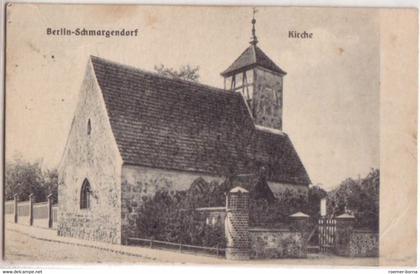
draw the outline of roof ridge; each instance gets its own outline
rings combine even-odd
[[[263,126],[255,124],[255,129],[259,131],[276,135],[283,136],[287,136],[287,134],[281,130],[276,129]]]
[[[254,59],[253,62],[257,62],[257,55],[256,51],[257,45],[251,45],[252,48],[253,58]]]
[[[103,58],[98,56],[91,55],[88,57],[92,60],[96,59],[97,60],[114,65],[137,72],[152,76],[153,76],[165,79],[176,82],[178,82],[186,84],[190,86],[198,86],[205,87],[212,90],[212,91],[225,93],[228,91],[224,89],[216,87],[206,84],[200,83],[178,78],[173,78],[168,76],[162,75],[156,72],[149,71],[130,65],[128,65],[111,60]]]

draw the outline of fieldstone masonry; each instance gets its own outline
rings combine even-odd
[[[354,224],[354,216],[347,214],[342,214],[336,218],[336,222],[335,245],[335,253],[338,255],[345,256],[349,256],[349,248],[350,236],[351,236]]]
[[[379,252],[378,245],[379,245],[378,234],[368,230],[355,229],[354,226],[355,221],[355,217],[351,215],[347,214],[342,214],[336,218],[335,248],[335,252],[337,255],[349,257],[374,257],[378,256]]]
[[[121,187],[121,243],[126,244],[129,237],[143,237],[138,232],[137,226],[138,210],[142,205],[145,198],[154,196],[158,190],[177,191],[184,191],[188,190],[193,182],[200,178],[208,182],[216,182],[220,184],[224,178],[189,172],[185,172],[170,170],[165,170],[153,168],[148,168],[136,166],[124,165],[122,169],[122,173],[121,178],[122,182]]]
[[[116,243],[121,243],[121,172],[122,160],[112,133],[111,127],[105,106],[103,102],[102,95],[96,81],[91,62],[89,62],[81,89],[79,100],[61,163],[59,167],[58,194],[59,205],[57,230],[59,235]],[[80,209],[81,187],[86,178],[89,182],[91,188],[90,197],[90,209]]]
[[[253,102],[254,107],[255,123],[267,127],[282,130],[282,116],[283,80],[282,75],[274,73],[266,69],[260,68],[255,68],[255,88]]]
[[[266,259],[289,258],[303,258],[307,256],[305,240],[302,233],[298,231],[292,231],[288,229],[264,228],[250,228],[251,246],[251,259]]]

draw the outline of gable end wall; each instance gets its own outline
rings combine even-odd
[[[89,61],[79,97],[78,103],[59,170],[59,183],[58,190],[59,208],[58,235],[68,236],[86,239],[116,243],[121,243],[121,198],[121,173],[122,161],[110,125],[102,95],[97,84],[90,60]],[[91,205],[89,209],[80,209],[80,194],[82,184],[85,178],[89,180],[92,192],[90,196]],[[91,119],[91,134],[87,135],[87,127],[88,119]]]

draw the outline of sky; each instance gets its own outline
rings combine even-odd
[[[6,72],[6,160],[10,160],[19,155],[30,161],[42,159],[45,167],[51,168],[56,167],[60,160],[69,130],[89,55],[94,55],[114,61],[152,71],[155,65],[163,64],[175,68],[188,64],[200,67],[200,82],[223,88],[223,79],[220,75],[249,45],[251,31],[252,7],[195,7],[91,5],[51,5],[11,4],[7,11]],[[260,7],[256,15],[256,32],[259,42],[258,46],[287,73],[284,79],[284,97],[283,130],[289,135],[313,183],[330,190],[346,178],[367,175],[371,168],[379,168],[379,35],[378,14],[375,9]],[[79,28],[92,29],[139,29],[139,37],[98,37],[46,36],[46,28]],[[294,39],[288,37],[289,31],[308,32],[313,33],[313,39]]]

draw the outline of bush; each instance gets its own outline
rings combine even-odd
[[[225,243],[224,232],[223,228],[215,226],[207,225],[205,221],[206,215],[191,208],[187,208],[184,206],[193,203],[187,198],[192,196],[184,191],[176,191],[160,190],[152,197],[145,197],[141,206],[138,211],[137,227],[139,236],[158,240],[192,245],[212,247],[224,247]]]
[[[306,213],[308,208],[308,199],[307,195],[303,192],[292,190],[287,190],[278,197],[272,201],[269,201],[269,199],[261,198],[255,198],[253,194],[250,197],[250,226],[264,226],[269,227],[276,226],[282,223],[289,223],[289,216],[299,211]]]
[[[336,216],[344,213],[346,209],[356,216],[356,226],[361,227],[366,227],[376,231],[378,231],[379,225],[379,197],[380,173],[378,169],[372,169],[368,175],[364,178],[356,179],[349,178],[345,180],[334,190],[328,193],[328,212]]]

